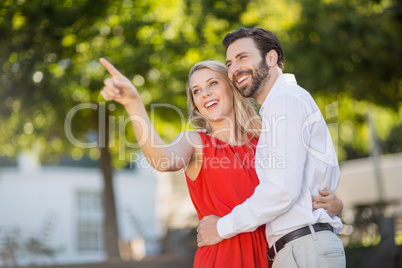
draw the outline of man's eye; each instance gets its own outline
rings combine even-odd
[[[240,59],[242,59],[246,58],[246,56],[240,56]]]

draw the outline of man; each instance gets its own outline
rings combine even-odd
[[[268,254],[270,260],[276,259],[272,267],[345,267],[346,263],[343,246],[339,238],[334,232],[339,233],[342,228],[342,224],[339,218],[329,216],[323,208],[314,210],[311,201],[311,196],[317,196],[320,190],[325,187],[334,192],[339,184],[340,173],[336,155],[327,127],[320,111],[309,93],[297,85],[294,75],[283,74],[284,54],[280,41],[272,32],[260,28],[248,29],[242,28],[234,32],[227,34],[223,41],[226,51],[226,63],[231,80],[244,97],[253,97],[261,106],[260,112],[263,122],[262,131],[256,151],[255,164],[260,183],[256,188],[254,194],[242,204],[234,208],[231,213],[221,218],[213,215],[205,217],[200,221],[197,239],[199,247],[215,244],[240,233],[255,230],[258,226],[266,224],[267,241],[270,247]]]

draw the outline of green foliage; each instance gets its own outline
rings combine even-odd
[[[300,21],[290,32],[291,39],[288,57],[292,62],[290,70],[296,73],[307,89],[314,93],[322,90],[337,93],[344,92],[350,97],[360,100],[365,100],[382,106],[386,106],[398,110],[402,94],[402,66],[399,61],[402,57],[402,25],[401,14],[397,7],[396,2],[388,1],[316,1],[306,0],[301,2],[303,6],[303,10]]]
[[[402,123],[402,106],[398,111],[394,111],[393,108],[375,105],[365,100],[358,100],[351,98],[344,92],[333,95],[323,91],[319,91],[314,94],[314,98],[324,117],[330,130],[331,134],[337,153],[339,161],[369,156],[372,144],[369,127],[367,120],[367,115],[370,110],[372,112],[377,138],[382,148],[382,153],[396,153],[402,151],[401,127]]]
[[[398,134],[390,134],[391,129],[401,123],[398,116],[401,94],[401,64],[397,61],[401,58],[401,16],[393,1],[336,1],[286,0],[278,1],[256,0],[213,1],[209,0],[151,0],[97,1],[5,0],[0,2],[0,82],[0,154],[12,157],[22,150],[39,149],[43,157],[51,158],[69,151],[75,160],[87,154],[94,159],[99,159],[99,148],[85,149],[74,146],[68,141],[64,126],[65,119],[73,107],[88,103],[97,104],[102,100],[99,95],[106,73],[97,60],[100,56],[108,58],[137,86],[148,110],[152,110],[151,104],[167,103],[177,107],[186,114],[185,84],[189,70],[194,63],[206,59],[226,60],[221,41],[225,34],[240,27],[260,26],[274,31],[282,41],[287,56],[285,71],[295,73],[301,85],[311,92],[324,110],[326,105],[339,100],[339,148],[340,160],[367,155],[369,150],[365,112],[370,103],[375,103],[380,138],[385,141],[389,135],[400,141]],[[97,105],[95,109],[81,109],[74,115],[71,126],[73,136],[80,141],[97,141],[100,113]],[[123,133],[118,125],[120,116],[127,117],[121,106],[106,105],[107,115],[114,119],[114,140],[111,149],[116,167],[124,166],[120,149],[126,145],[119,137],[122,132],[129,142],[135,143],[130,124],[123,125]],[[154,114],[157,130],[166,140],[170,140],[180,131],[188,127],[175,109],[157,107]]]
[[[1,155],[14,156],[19,150],[29,149],[33,146],[39,147],[42,153],[50,156],[54,153],[61,154],[69,145],[65,140],[63,125],[67,113],[76,103],[92,101],[93,97],[88,89],[93,88],[87,75],[81,72],[83,68],[79,61],[81,54],[79,44],[94,37],[95,33],[90,26],[97,22],[98,16],[106,13],[101,9],[106,6],[106,1],[99,1],[95,7],[88,1],[82,1],[74,4],[70,1],[2,1],[0,5],[0,31],[4,41],[0,45],[0,65],[3,72],[1,76],[1,105],[2,109],[0,115],[2,135],[1,142],[7,145],[1,149]],[[93,128],[97,127],[86,117],[86,125]],[[79,116],[76,121],[84,122]],[[89,130],[85,128],[80,134]]]

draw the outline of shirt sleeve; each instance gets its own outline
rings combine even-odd
[[[255,161],[255,165],[260,182],[256,188],[252,196],[243,203],[235,207],[232,212],[221,218],[218,222],[217,226],[219,235],[225,239],[232,237],[240,233],[253,231],[260,226],[273,220],[290,209],[293,204],[299,197],[303,181],[303,174],[306,157],[306,150],[303,143],[308,143],[309,135],[308,129],[304,129],[305,122],[310,112],[307,104],[302,100],[294,96],[285,94],[279,94],[274,96],[266,106],[262,112],[263,128],[257,148],[257,153]]]

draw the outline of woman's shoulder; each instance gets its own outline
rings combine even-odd
[[[185,142],[194,147],[201,146],[204,144],[205,134],[197,132],[198,131],[193,131],[189,130],[191,131],[185,131],[181,132],[176,136],[174,140],[180,140],[184,139],[185,141]]]

